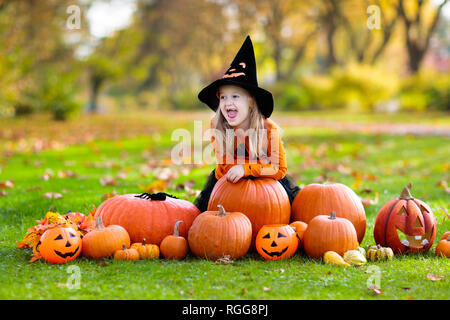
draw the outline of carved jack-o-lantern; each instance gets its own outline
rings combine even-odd
[[[291,257],[296,251],[298,247],[299,241],[293,228],[288,225],[282,224],[274,224],[270,225],[264,225],[259,231],[256,237],[256,248],[259,254],[264,258],[268,260],[279,260]]]
[[[396,253],[425,251],[429,250],[435,240],[436,230],[436,220],[429,206],[421,200],[413,198],[410,193],[411,183],[403,189],[399,198],[392,199],[381,208],[377,216],[374,228],[374,236],[376,243],[382,246],[390,247]]]
[[[51,263],[56,263],[61,264],[75,259],[81,253],[82,240],[74,229],[69,227],[66,228],[62,227],[49,229],[42,235],[37,247],[37,249],[45,260]]]

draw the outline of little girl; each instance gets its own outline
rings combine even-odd
[[[284,150],[277,125],[269,118],[273,110],[273,98],[270,92],[257,86],[256,64],[253,47],[250,37],[248,36],[228,69],[222,78],[215,81],[201,91],[198,96],[200,100],[216,112],[211,122],[211,126],[214,130],[212,141],[218,164],[211,174],[203,190],[195,201],[195,204],[201,212],[206,211],[212,190],[216,182],[224,176],[232,183],[237,183],[240,179],[250,177],[257,178],[261,177],[277,179],[285,189],[291,203],[300,189],[291,180],[286,177],[287,167]]]

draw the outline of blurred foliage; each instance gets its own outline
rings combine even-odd
[[[133,107],[141,109],[184,109],[204,108],[197,99],[197,93],[210,82],[222,76],[246,35],[250,33],[255,47],[260,85],[272,91],[276,100],[277,108],[291,110],[339,109],[354,111],[409,110],[424,111],[430,109],[449,110],[449,82],[450,60],[448,30],[449,23],[441,13],[448,0],[395,0],[340,0],[285,0],[281,1],[263,0],[129,0],[136,7],[129,25],[101,39],[92,37],[89,31],[88,11],[94,3],[120,3],[108,0],[32,0],[22,1],[0,0],[0,116],[21,116],[36,111],[53,112],[54,118],[64,119],[79,112],[83,104],[88,111],[95,112],[114,106],[123,111]],[[81,29],[72,30],[66,26],[69,4],[81,7]],[[380,14],[380,29],[371,29],[366,24],[375,12],[367,10],[370,5],[376,5]]]
[[[399,80],[397,76],[368,65],[352,64],[344,68],[336,67],[327,75],[317,75],[305,76],[297,83],[279,83],[276,87],[274,92],[277,93],[277,101],[280,107],[292,110],[344,109],[354,111],[374,111],[377,104],[381,101],[389,100],[396,94]]]
[[[417,111],[424,111],[429,109],[446,111],[450,111],[450,74],[436,76],[436,74],[428,73],[421,73],[408,77],[403,83],[400,92],[400,102],[403,109]]]
[[[78,76],[76,72],[68,72],[60,74],[58,69],[50,68],[43,73],[38,79],[39,85],[36,86],[26,94],[29,102],[33,105],[35,110],[50,112],[55,120],[66,120],[71,117],[76,115],[81,108],[82,104],[76,96],[80,89],[77,85],[76,77]]]

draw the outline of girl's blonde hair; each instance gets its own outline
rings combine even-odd
[[[264,118],[257,105],[256,99],[246,90],[249,101],[249,106],[250,130],[246,134],[249,138],[249,151],[250,156],[255,155],[257,159],[262,157],[267,156],[267,133],[264,129]],[[233,130],[219,108],[218,106],[212,122],[213,128],[217,130],[215,134],[216,152],[220,152],[222,150],[229,154],[234,154],[234,135],[227,135],[227,130]]]

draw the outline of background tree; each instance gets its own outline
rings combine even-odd
[[[431,38],[437,28],[442,9],[446,5],[448,0],[443,0],[435,8],[431,3],[431,1],[421,0],[410,1],[400,0],[398,2],[398,10],[404,23],[404,38],[408,55],[408,64],[410,72],[417,73],[429,46]]]

